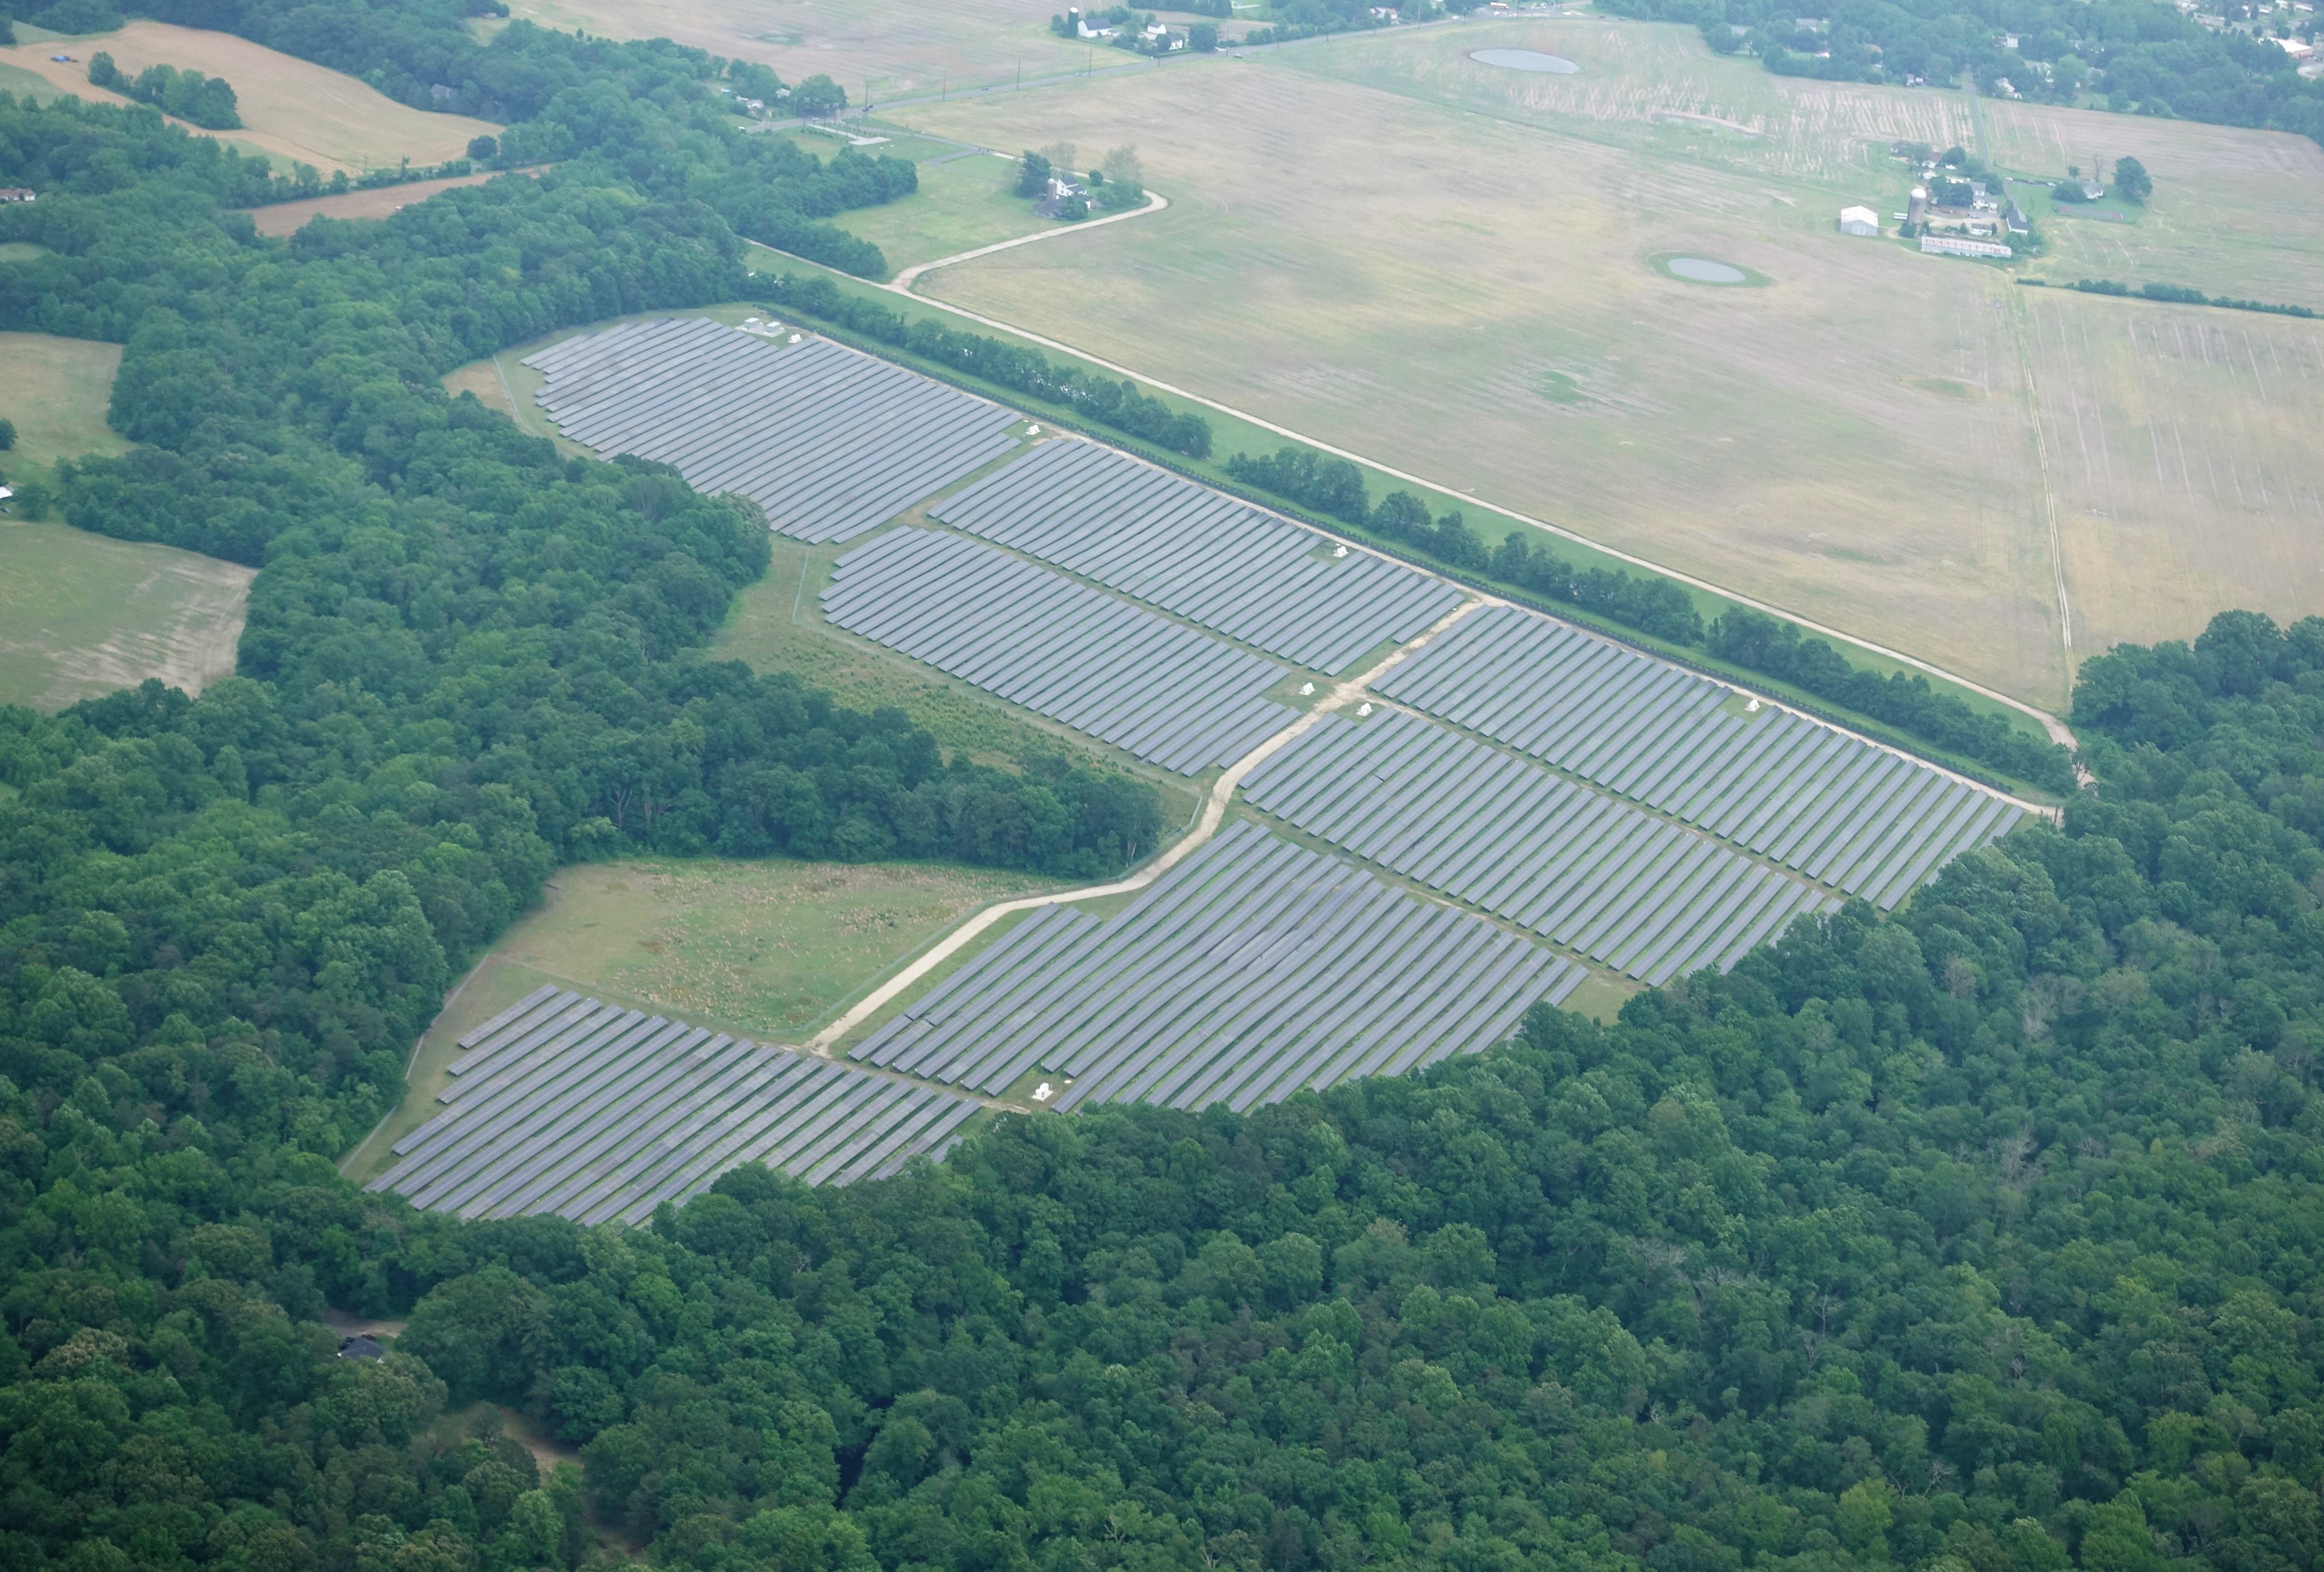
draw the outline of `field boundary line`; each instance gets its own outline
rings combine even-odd
[[[1387,476],[1471,503],[1477,507],[1746,608],[1790,621],[1803,629],[1897,662],[2024,713],[2040,723],[2052,740],[2070,749],[2079,748],[2073,734],[2061,718],[2028,703],[1966,678],[1923,659],[1823,624],[1787,610],[1595,540],[1572,530],[1325,442],[1031,330],[899,286],[899,282],[876,287],[1078,359],[1332,455],[1370,467]]]
[[[834,1048],[852,1031],[1005,915],[1055,904],[1102,898],[1141,890],[1215,837],[1235,791],[1251,770],[1318,723],[1323,717],[1360,698],[1368,685],[1462,620],[1492,603],[1482,597],[1467,596],[1462,603],[1414,639],[1402,643],[1367,670],[1337,683],[1322,701],[1222,770],[1205,799],[1194,829],[1140,869],[1119,881],[997,903],[975,913],[805,1043],[807,1051],[832,1059]]]
[[[2021,291],[2009,296],[2011,322],[2027,397],[2027,410],[2041,487],[2041,496],[2063,651],[2069,674],[2072,671],[2073,655],[2070,605],[2054,490],[2048,455],[2036,358],[2028,341],[2030,314]]]

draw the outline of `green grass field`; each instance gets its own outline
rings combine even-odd
[[[0,516],[0,700],[51,711],[153,676],[194,692],[233,670],[253,570],[163,546],[113,540],[55,522]],[[18,440],[0,463],[12,483],[51,482],[60,459],[125,452],[130,445],[106,426],[106,414],[121,346],[40,335],[0,333],[0,414],[14,423]]]
[[[772,1043],[798,1044],[853,998],[973,911],[990,903],[1059,887],[1062,883],[1025,874],[934,864],[829,864],[770,859],[754,861],[649,860],[567,867],[551,880],[543,906],[514,924],[453,997],[415,1050],[406,1103],[342,1163],[351,1177],[366,1178],[386,1163],[391,1144],[433,1112],[460,1034],[547,983],[618,1004]]]
[[[1982,115],[2005,168],[2062,178],[2057,148],[2095,124],[2156,170],[2190,171],[2133,225],[2058,218],[2044,226],[2072,269],[2295,301],[2324,290],[2323,205],[2281,199],[2324,173],[2324,151],[2275,137],[2126,117],[1970,101],[1966,95],[1775,78],[1754,61],[1713,58],[1691,28],[1526,19],[1350,38],[1070,88],[894,112],[902,124],[991,145],[1135,142],[1170,211],[1074,240],[1013,250],[925,277],[920,290],[1426,477],[1446,492],[1490,501],[1912,654],[2057,711],[2065,705],[2071,663],[2117,638],[2183,637],[2201,626],[2090,573],[2056,473],[2055,391],[2010,274],[1836,234],[1841,205],[1900,207],[1911,172],[1886,152],[1891,139],[1975,144]],[[2231,517],[2195,509],[2208,527],[2268,537],[2310,532],[2301,492],[2271,484]],[[2273,427],[2223,415],[2208,434],[2218,455],[2255,473],[2289,462]],[[2227,574],[2218,603],[2324,611],[2324,583]],[[1704,290],[1657,273],[1654,259],[1676,253],[1730,261],[1771,281],[1762,290]],[[1568,78],[1500,71],[1467,59],[1486,44],[1545,49],[1583,64]],[[2196,394],[2175,359],[2128,356],[2158,404]],[[2246,252],[2234,290],[2172,248],[2201,228],[2215,258]],[[2262,367],[2310,324],[2256,318]],[[2182,188],[2234,161],[2233,149],[2269,174],[2225,177],[2198,202]],[[2070,650],[2054,587],[2061,555],[2076,621]],[[2154,244],[2136,268],[2107,249]]]
[[[882,207],[844,214],[843,227],[881,246],[891,271],[1064,225],[1034,216],[1030,201],[1012,194],[1017,170],[1015,160],[971,153],[918,168],[919,189],[911,195]]]
[[[51,712],[153,677],[194,693],[233,670],[254,570],[155,544],[123,542],[80,531],[62,523],[0,519],[0,700]]]

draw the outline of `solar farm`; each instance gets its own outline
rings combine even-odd
[[[1399,666],[1378,686],[1381,695],[1465,729],[1885,908],[1893,908],[1913,887],[1960,850],[2004,834],[2024,814],[2006,799],[1846,733],[1769,706],[1738,712],[1734,690],[1554,620],[1508,607],[1493,607],[1469,620]]]
[[[1332,715],[1246,777],[1243,789],[1251,805],[1346,850],[1653,985],[1707,964],[1728,965],[1803,912],[1837,908],[1837,898],[1665,820],[1416,716],[1392,712],[1363,723]]]
[[[1306,851],[1247,821],[1231,826],[1110,919],[1094,919],[1057,903],[1047,906],[853,1050],[857,1060],[996,1094],[1038,1069],[1058,1076],[1054,1106],[1065,1110],[1085,1102],[1142,1101],[1190,1109],[1220,1101],[1240,1109],[1360,1075],[1397,1073],[1505,1040],[1533,1003],[1562,1001],[1582,979],[1582,969],[1477,916],[1402,891],[1339,858]]]
[[[547,379],[537,400],[567,437],[606,458],[621,453],[669,464],[704,494],[735,493],[758,503],[776,533],[815,543],[854,538],[1018,445],[1019,414],[824,339],[785,345],[702,319],[664,318],[627,324],[561,341],[523,361]]]
[[[544,987],[461,1037],[443,1110],[392,1145],[396,1161],[367,1187],[399,1193],[418,1206],[481,1218],[549,1213],[586,1224],[642,1221],[662,1202],[682,1203],[729,1169],[756,1161],[810,1182],[844,1183],[895,1172],[912,1156],[943,1152],[980,1104],[945,1091],[881,1076]]]
[[[1323,542],[1312,532],[1180,477],[1087,443],[1051,442],[942,503],[930,515],[946,524],[1152,603],[1201,627],[1309,668],[1337,675],[1381,645],[1406,642],[1456,608],[1463,597],[1455,586],[1397,562]]]
[[[1616,991],[1720,967],[1851,896],[1892,908],[1956,855],[2006,833],[2027,809],[2000,794],[1548,616],[1511,605],[1086,440],[1035,437],[1016,413],[837,345],[676,319],[628,323],[541,351],[542,408],[576,442],[673,463],[698,489],[751,497],[779,535],[835,547],[817,603],[830,636],[926,666],[1150,768],[1210,783],[1213,814],[1159,865],[1111,915],[1047,896],[950,971],[868,999],[831,1032],[830,1055],[767,1046],[547,988],[467,1035],[441,1111],[401,1139],[374,1187],[462,1214],[634,1221],[751,1160],[818,1184],[878,1177],[946,1150],[981,1110],[1134,1103],[1245,1109],[1358,1077],[1399,1074],[1506,1041],[1535,1005],[1563,1003],[1595,975]]]

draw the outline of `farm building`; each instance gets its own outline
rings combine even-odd
[[[1877,237],[1880,233],[1877,214],[1868,207],[1853,206],[1842,209],[1838,221],[1841,233],[1852,235]]]
[[[2013,255],[2012,248],[2006,244],[1950,235],[1923,235],[1919,243],[1923,253],[1962,256],[1985,259],[2006,260]]]
[[[27,188],[8,188],[0,189],[0,203],[19,203],[31,202],[36,199],[36,191]]]

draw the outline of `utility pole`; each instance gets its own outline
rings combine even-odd
[[[1018,58],[1016,68],[1015,90],[1021,91],[1021,57]]]

